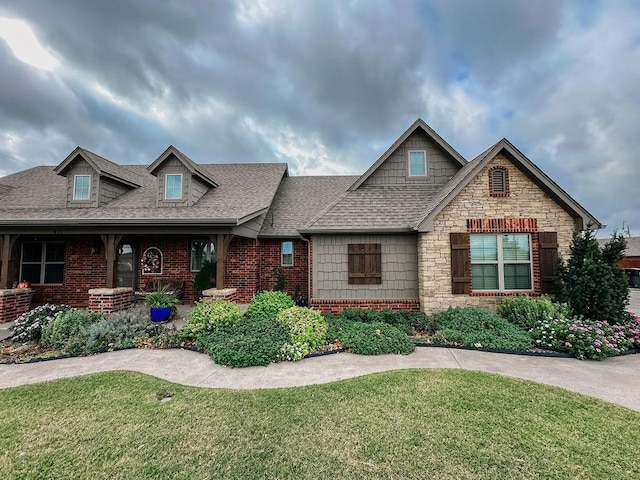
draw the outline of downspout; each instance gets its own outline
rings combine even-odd
[[[311,286],[312,288],[311,282],[312,264],[310,240],[306,239],[301,234],[299,238],[307,243],[308,269],[307,279],[308,287],[308,301],[309,307],[311,304],[312,295]]]

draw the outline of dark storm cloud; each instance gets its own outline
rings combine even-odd
[[[39,40],[62,62],[54,72],[43,72],[18,61],[0,38],[0,172],[7,173],[36,164],[59,162],[78,144],[122,163],[150,163],[170,142],[200,162],[288,161],[295,172],[363,172],[417,116],[421,116],[467,157],[471,158],[504,135],[510,139],[600,219],[610,224],[623,216],[640,230],[638,200],[629,209],[619,190],[606,187],[615,181],[628,190],[638,180],[634,162],[640,153],[636,144],[639,105],[638,40],[623,32],[638,30],[629,9],[639,16],[634,4],[546,0],[537,2],[505,0],[364,1],[286,0],[276,1],[24,0],[0,6],[0,16],[20,18],[30,24]]]

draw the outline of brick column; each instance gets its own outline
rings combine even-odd
[[[105,313],[110,313],[118,311],[131,309],[133,297],[133,289],[129,287],[122,287],[120,288],[103,288],[91,289],[88,291],[89,295],[89,303],[88,308],[92,311],[101,311]]]
[[[0,324],[14,321],[19,316],[29,310],[30,305],[33,293],[33,289],[0,289]]]

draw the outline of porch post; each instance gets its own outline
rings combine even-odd
[[[226,271],[225,266],[227,254],[228,246],[232,239],[233,235],[229,234],[217,234],[215,237],[216,265],[216,289],[221,289],[225,288],[226,280]],[[213,241],[213,236],[210,237]]]
[[[109,234],[107,235],[102,234],[101,239],[105,248],[106,266],[106,288],[115,288],[116,282],[116,275],[117,249],[123,237],[122,235]]]
[[[5,289],[10,288],[9,281],[9,264],[11,256],[11,252],[14,245],[19,235],[4,234],[0,239],[0,246],[2,253],[2,263],[0,271],[0,288]]]

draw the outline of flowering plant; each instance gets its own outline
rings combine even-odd
[[[32,340],[39,340],[42,335],[42,328],[62,313],[72,308],[67,305],[45,304],[26,312],[18,317],[14,322],[12,329],[12,340],[16,341],[25,342]]]

